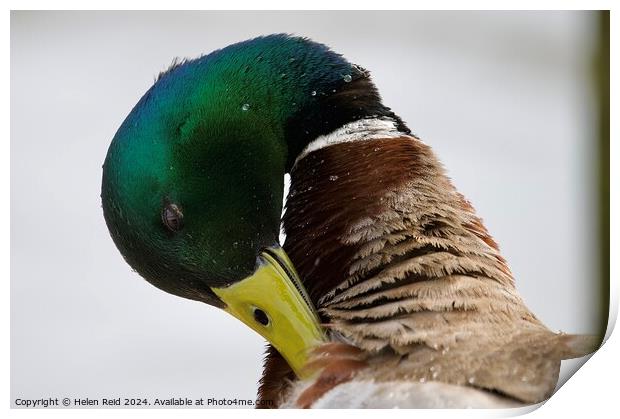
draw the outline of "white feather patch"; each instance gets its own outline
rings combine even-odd
[[[392,118],[383,117],[385,118],[379,118],[363,119],[348,123],[328,134],[319,136],[305,147],[295,160],[295,164],[309,154],[322,148],[337,144],[348,142],[388,138],[394,138],[408,136],[405,133],[398,131],[396,123]]]

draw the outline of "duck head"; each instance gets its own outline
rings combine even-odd
[[[197,59],[178,63],[162,74],[131,111],[113,138],[103,167],[102,204],[105,219],[113,240],[127,262],[150,283],[167,292],[224,309],[263,336],[277,348],[298,375],[302,375],[308,350],[324,340],[318,318],[290,261],[278,243],[283,193],[283,178],[302,149],[313,139],[350,121],[387,112],[364,70],[349,63],[323,45],[302,38],[274,35],[236,44]]]

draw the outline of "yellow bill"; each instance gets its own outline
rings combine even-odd
[[[304,378],[309,374],[304,369],[310,351],[326,340],[320,326],[319,319],[297,274],[290,260],[282,248],[278,246],[265,249],[259,257],[259,265],[253,275],[224,288],[212,288],[213,292],[226,304],[225,310],[257,332],[270,342],[286,360],[298,377]]]

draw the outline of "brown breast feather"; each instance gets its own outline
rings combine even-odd
[[[297,402],[299,406],[308,406],[331,388],[355,376],[370,377],[376,380],[433,380],[488,389],[527,403],[539,402],[549,397],[556,385],[561,359],[581,356],[593,350],[599,342],[597,338],[570,336],[551,332],[529,311],[516,291],[511,273],[497,246],[467,200],[454,188],[431,149],[416,138],[406,137],[337,144],[312,152],[297,163],[291,173],[291,186],[283,222],[287,237],[285,247],[319,311],[325,327],[355,347],[356,355],[342,357],[341,351],[314,364],[323,371]],[[277,352],[269,349],[259,397],[281,400],[284,395],[293,376]],[[322,354],[335,350],[331,345]]]

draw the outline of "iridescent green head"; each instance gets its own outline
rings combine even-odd
[[[288,328],[276,323],[286,321],[286,309],[273,304],[280,291],[292,283],[294,291],[299,285],[291,263],[277,246],[283,195],[283,176],[303,147],[319,135],[330,132],[348,122],[371,115],[387,114],[366,72],[320,44],[301,38],[273,35],[236,44],[197,59],[177,64],[160,76],[155,84],[140,100],[120,127],[111,144],[103,167],[102,200],[105,219],[114,241],[128,263],[148,281],[167,292],[227,309],[269,339],[282,352],[286,352],[283,342],[299,339],[320,339],[316,318],[301,289],[291,305],[300,304],[300,318],[288,320],[308,324],[303,338],[271,336]],[[264,279],[254,283],[252,290],[242,289],[241,284],[257,275]],[[270,276],[281,278],[284,284],[268,289],[274,281]],[[264,295],[263,300],[254,295],[257,286]]]

